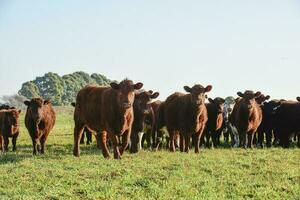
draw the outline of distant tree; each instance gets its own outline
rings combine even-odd
[[[24,96],[29,99],[36,97],[41,97],[45,99],[50,99],[53,105],[70,105],[70,103],[74,102],[77,94],[79,90],[87,85],[108,85],[111,81],[104,76],[103,75],[94,73],[95,74],[90,75],[84,72],[80,71],[65,75],[61,77],[58,74],[50,72],[41,77],[37,77],[35,80],[24,83],[18,93]]]
[[[0,100],[1,98],[1,103],[4,104],[8,104],[10,106],[15,107],[19,109],[24,109],[27,107],[24,104],[25,99],[26,101],[26,97],[16,94],[14,95],[8,95],[10,96],[6,95],[1,97]]]
[[[19,90],[18,94],[26,97],[29,99],[33,98],[34,97],[40,97],[40,93],[39,89],[35,84],[34,82],[30,81],[23,83],[22,86],[21,90]]]

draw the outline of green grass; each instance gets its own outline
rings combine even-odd
[[[21,117],[21,132],[17,145],[18,149],[16,153],[10,152],[0,155],[0,199],[281,199],[300,199],[300,150],[296,148],[286,149],[279,148],[246,150],[238,149],[224,149],[202,150],[199,156],[192,153],[170,153],[164,150],[159,152],[143,151],[133,156],[126,152],[121,161],[115,160],[105,160],[93,141],[93,146],[81,146],[81,158],[72,157],[73,137],[72,138],[73,125],[72,115],[64,109],[57,114],[57,123],[49,137],[45,155],[32,156],[32,147],[30,137],[24,126],[24,116]]]

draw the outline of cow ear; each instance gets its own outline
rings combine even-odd
[[[46,105],[50,104],[51,103],[50,100],[44,100],[43,104]]]
[[[255,97],[259,97],[261,94],[261,92],[259,91],[255,93]]]
[[[299,103],[300,101],[300,97],[298,97],[296,98]]]
[[[268,94],[265,98],[265,100],[269,100],[270,98],[270,96]]]
[[[221,98],[220,101],[220,102],[224,104],[225,103],[225,99]]]
[[[184,86],[184,89],[185,91],[190,93],[191,92],[191,88],[188,86]]]
[[[245,95],[243,93],[239,92],[237,92],[237,94],[239,97],[243,97]]]
[[[154,92],[156,93],[152,94],[151,98],[154,99],[158,97],[159,95],[159,93],[158,92]]]
[[[212,105],[214,102],[215,101],[211,98],[208,98],[208,100]]]
[[[24,100],[24,104],[27,106],[30,106],[30,101],[26,100],[25,102]]]
[[[210,92],[212,90],[212,86],[211,85],[208,85],[207,87],[206,85],[205,92]]]
[[[141,89],[143,87],[143,83],[139,82],[135,84],[134,85],[134,89],[137,90]]]
[[[117,90],[120,88],[119,84],[115,82],[111,82],[113,83],[110,83],[111,88]]]

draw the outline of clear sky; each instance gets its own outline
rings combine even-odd
[[[212,84],[213,88],[210,97],[235,95],[237,91],[242,91],[246,89],[259,90],[276,98],[295,99],[300,93],[300,0],[253,0],[249,1],[233,0],[126,0],[114,1],[98,0],[80,1],[54,0],[44,1],[0,0],[0,95],[17,93],[23,82],[34,79],[50,71],[61,75],[77,71],[94,72],[104,74],[110,79],[119,80],[128,77],[136,81],[142,81],[146,88],[161,92],[161,100],[175,91],[183,91],[183,86],[198,83],[203,85]]]

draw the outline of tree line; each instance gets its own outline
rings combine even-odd
[[[56,106],[69,105],[74,102],[78,91],[87,85],[96,85],[105,86],[112,82],[105,76],[100,74],[94,73],[90,75],[87,73],[80,71],[74,73],[61,76],[55,73],[50,72],[45,74],[44,76],[38,77],[34,80],[26,82],[22,84],[22,88],[18,92],[18,94],[25,97],[25,98],[30,99],[36,97],[40,97],[44,99],[48,99],[51,100],[52,104]]]

